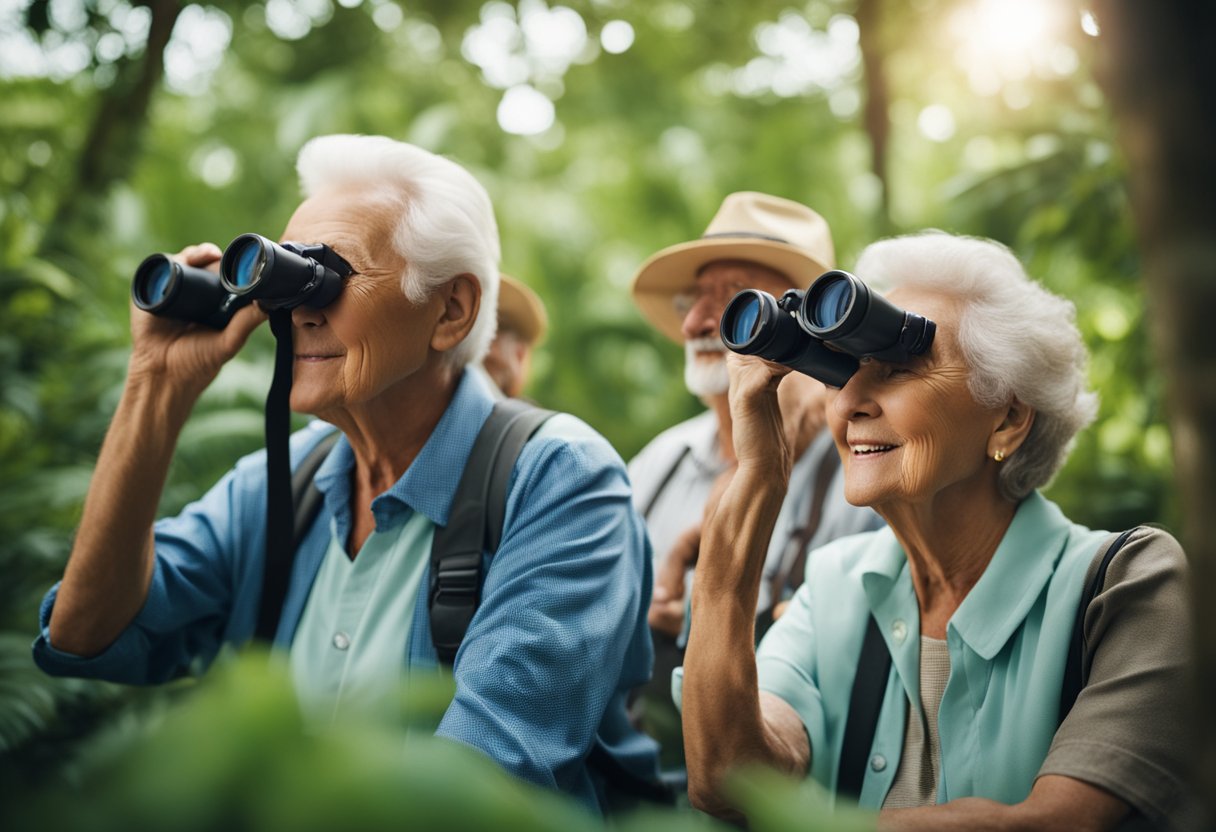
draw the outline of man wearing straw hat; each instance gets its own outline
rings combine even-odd
[[[528,380],[532,350],[543,339],[547,329],[548,321],[543,301],[533,290],[521,281],[502,273],[499,292],[497,332],[483,361],[483,367],[502,393],[509,398],[519,398]]]
[[[629,463],[635,505],[644,516],[656,558],[656,577],[650,620],[656,648],[655,680],[642,697],[641,720],[657,735],[671,724],[655,711],[667,707],[671,667],[678,665],[686,635],[686,582],[696,558],[703,510],[715,489],[730,474],[735,461],[724,345],[719,336],[719,321],[729,300],[743,288],[760,288],[778,297],[791,288],[805,289],[819,274],[834,267],[834,249],[827,221],[811,209],[794,201],[752,191],[728,194],[701,239],[667,247],[648,259],[635,276],[631,291],[643,315],[661,332],[685,347],[685,385],[708,406],[706,412],[662,432]],[[802,400],[794,404],[798,429],[791,437],[796,461],[790,475],[789,490],[771,540],[759,600],[757,638],[780,610],[782,599],[801,583],[807,550],[842,536],[876,528],[882,522],[870,509],[853,507],[844,500],[838,455],[823,423],[822,385],[807,377]]]

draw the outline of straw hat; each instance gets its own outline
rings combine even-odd
[[[651,256],[640,268],[632,283],[633,296],[644,316],[661,332],[679,343],[684,341],[681,329],[683,319],[673,305],[675,295],[694,288],[696,275],[705,265],[718,260],[746,260],[771,268],[786,275],[794,288],[805,289],[814,278],[835,267],[834,249],[828,224],[818,213],[797,202],[757,192],[736,192],[727,196],[701,239],[668,247]]]
[[[532,289],[519,280],[506,274],[501,274],[498,304],[498,316],[505,326],[519,333],[528,344],[533,346],[542,340],[547,331],[548,321],[547,314],[542,300]]]

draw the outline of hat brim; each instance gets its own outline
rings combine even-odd
[[[502,275],[499,292],[498,311],[500,320],[505,321],[508,327],[516,331],[530,345],[535,346],[543,340],[548,328],[548,318],[543,303],[535,291],[517,279],[507,275]]]
[[[694,288],[697,273],[709,263],[721,260],[742,260],[754,262],[782,273],[790,280],[791,288],[805,289],[816,277],[834,267],[818,261],[796,246],[773,241],[733,237],[696,240],[663,249],[643,263],[633,281],[631,289],[636,303],[646,319],[662,333],[678,343],[685,341],[682,331],[683,318],[674,307],[675,295]]]

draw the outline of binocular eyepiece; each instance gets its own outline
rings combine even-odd
[[[224,329],[238,309],[255,300],[266,310],[289,309],[302,305],[320,308],[332,302],[341,291],[344,279],[353,271],[347,262],[325,244],[277,243],[256,234],[241,234],[229,244],[222,256],[219,275],[207,270],[182,264],[163,254],[154,254],[146,258],[136,270],[132,285],[132,298],[139,308],[160,316],[200,323],[216,329]]]
[[[862,358],[870,357],[885,361],[905,361],[928,350],[937,328],[933,321],[894,306],[849,272],[834,269],[818,277],[805,292],[791,289],[778,300],[766,292],[752,289],[742,291],[728,303],[720,324],[721,337],[728,348],[737,353],[757,356],[782,364],[834,387],[842,387],[856,371]]]

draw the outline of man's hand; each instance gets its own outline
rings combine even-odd
[[[225,329],[217,331],[206,326],[154,315],[138,308],[132,303],[130,308],[133,345],[129,371],[129,376],[136,378],[151,377],[158,383],[189,388],[199,394],[215,378],[221,367],[239,351],[253,330],[268,317],[257,304],[250,304],[236,313]],[[182,249],[173,259],[190,266],[205,268],[217,273],[222,251],[214,243],[203,243]]]
[[[683,628],[685,616],[685,574],[695,565],[699,551],[701,535],[700,523],[684,531],[676,540],[667,556],[656,571],[652,601],[648,613],[648,621],[650,628],[674,638],[680,634]]]
[[[778,389],[778,402],[781,412],[787,440],[792,450],[793,459],[799,458],[826,423],[826,388],[823,383],[800,372],[790,372],[780,381]]]

